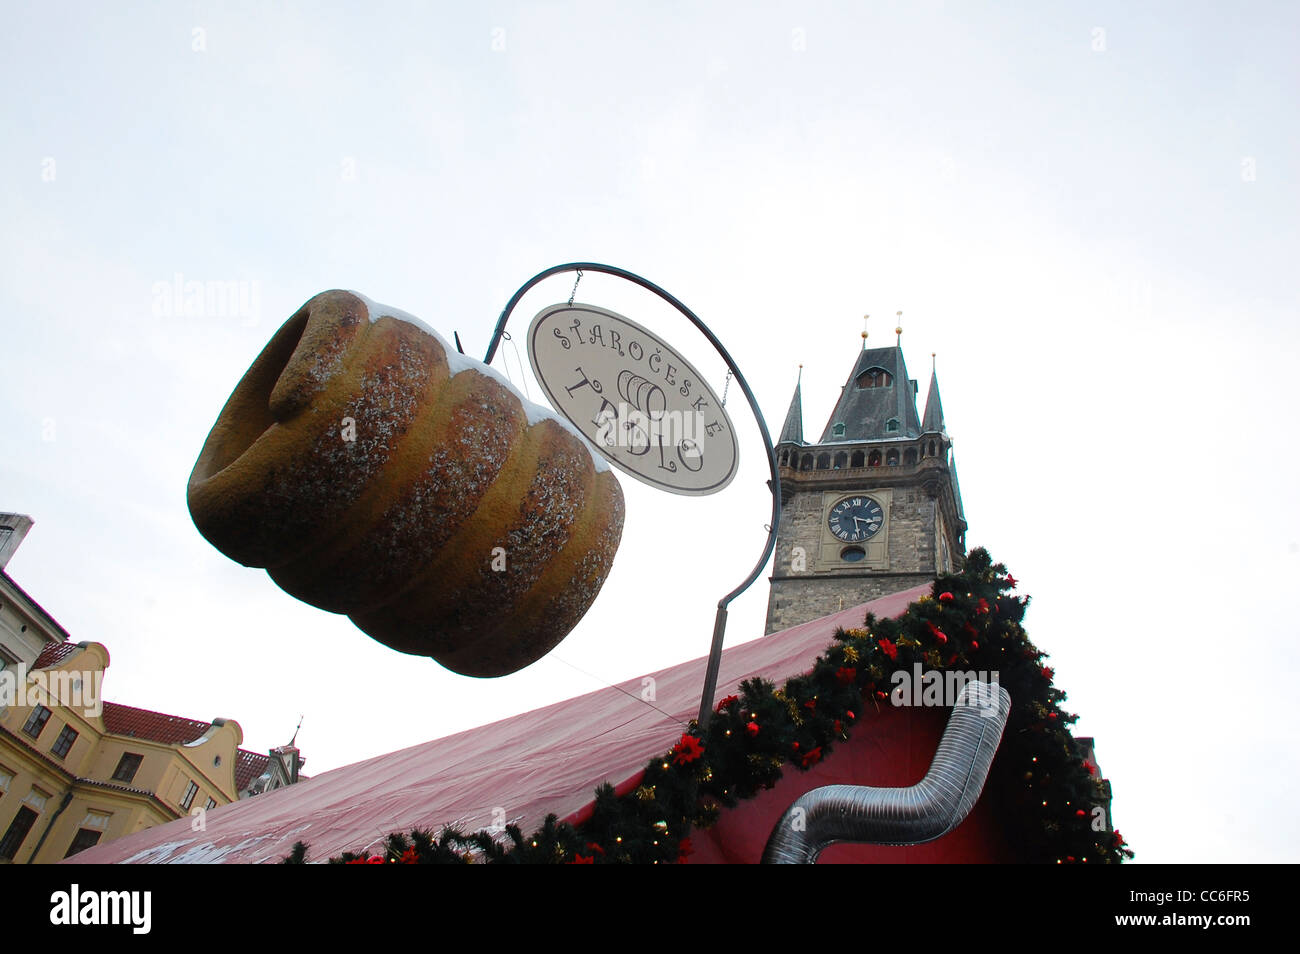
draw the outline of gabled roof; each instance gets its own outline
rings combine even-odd
[[[776,444],[787,443],[803,444],[801,396],[801,372],[781,431]]]
[[[648,759],[668,752],[697,713],[706,663],[702,657],[652,674],[656,696],[654,708],[640,700],[645,684],[641,677],[520,715],[324,773],[305,781],[207,812],[205,832],[194,832],[185,818],[88,849],[76,857],[77,863],[274,862],[286,856],[296,841],[308,842],[312,861],[375,846],[388,832],[455,825],[472,832],[498,823],[500,806],[508,812],[505,820],[531,832],[551,813],[574,820],[590,812],[595,787],[608,780],[620,794],[636,788]],[[716,698],[738,691],[739,683],[754,676],[778,682],[811,669],[817,656],[831,644],[836,628],[860,627],[868,610],[881,617],[898,615],[932,588],[926,584],[728,649],[722,655]]]
[[[922,433],[916,409],[916,385],[908,376],[901,348],[893,347],[866,349],[860,352],[819,442],[916,438]],[[888,373],[893,381],[888,387],[858,387],[858,378],[874,368]],[[890,419],[898,421],[898,430],[890,431],[887,426]],[[835,424],[844,424],[844,434],[835,434]]]
[[[270,762],[270,756],[238,749],[235,778],[237,792],[243,792],[259,777],[268,769]]]
[[[211,728],[212,723],[179,717],[109,702],[103,702],[103,715],[106,731],[113,734],[130,736],[167,745],[186,744],[199,738]]]
[[[84,648],[82,644],[65,641],[47,643],[33,665],[33,670],[49,668],[58,665]]]

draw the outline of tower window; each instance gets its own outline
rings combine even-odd
[[[881,453],[877,450],[872,450],[868,459],[868,467],[877,467],[881,465]]]
[[[835,437],[844,437],[846,428],[844,423],[835,423],[832,428],[832,435]]]
[[[892,386],[892,375],[883,369],[878,367],[865,370],[856,379],[857,388],[862,389],[888,387]]]
[[[865,456],[862,451],[855,451],[851,458],[851,467],[858,468],[864,466]]]
[[[844,452],[840,452],[835,456],[833,464],[833,469],[842,469],[847,466],[848,458],[847,454]]]
[[[864,559],[866,555],[865,551],[862,547],[854,546],[843,548],[840,555],[841,559],[846,562],[858,562]]]
[[[900,427],[900,421],[896,418],[890,418],[886,425],[886,430],[889,432],[897,432]]]
[[[813,456],[810,454],[804,454],[801,459],[800,464],[800,470],[805,471],[813,470]]]
[[[886,456],[886,462],[887,466],[897,466],[899,463],[899,454],[897,450],[890,450]]]
[[[917,464],[917,453],[914,448],[910,448],[904,452],[904,464],[910,466]]]
[[[831,458],[829,453],[824,453],[817,456],[816,469],[821,470],[830,469]]]

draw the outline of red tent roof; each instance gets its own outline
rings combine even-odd
[[[206,815],[206,832],[193,832],[188,817],[88,849],[75,857],[76,863],[264,862],[281,860],[298,840],[308,842],[313,861],[377,846],[387,832],[454,825],[471,832],[505,820],[531,832],[552,812],[564,818],[585,814],[597,785],[609,780],[620,792],[635,782],[648,759],[668,751],[697,714],[705,667],[701,658],[654,673],[657,710],[641,702],[641,678],[433,741],[327,772],[298,784],[217,808]],[[741,681],[758,676],[778,683],[811,668],[815,657],[830,645],[836,628],[860,626],[867,611],[881,617],[900,615],[910,603],[930,592],[928,583],[724,651],[718,682],[718,698],[736,691]]]

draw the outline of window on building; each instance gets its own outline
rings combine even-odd
[[[848,455],[844,452],[840,452],[835,456],[833,464],[833,469],[842,469],[846,467],[848,462]]]
[[[851,458],[851,467],[858,468],[864,466],[865,456],[862,451],[855,451]]]
[[[37,816],[36,812],[25,806],[20,806],[4,836],[0,841],[0,859],[13,860],[22,844],[33,826]]]
[[[185,794],[180,803],[182,809],[187,811],[191,808],[194,798],[198,791],[198,785],[191,780],[188,784]]]
[[[23,726],[22,731],[34,740],[38,739],[51,715],[51,710],[43,706],[36,706]]]
[[[112,780],[127,783],[132,782],[142,762],[142,754],[124,753],[121,758],[112,776]]]
[[[59,758],[65,758],[78,737],[78,732],[70,726],[65,725],[50,750],[53,755]]]
[[[205,806],[205,810],[212,811],[217,805],[214,799],[208,798]]]
[[[846,427],[844,423],[834,423],[832,430],[833,437],[841,437],[845,436]]]
[[[887,387],[892,386],[892,375],[883,369],[877,367],[868,369],[861,373],[856,380],[856,386],[860,389]]]
[[[15,775],[14,771],[4,766],[0,765],[0,795],[7,793]]]
[[[896,418],[890,418],[886,424],[886,430],[889,432],[897,432],[900,428],[900,421]]]
[[[93,828],[82,828],[77,833],[64,857],[69,857],[97,844],[103,833]]]
[[[829,453],[824,453],[817,456],[816,463],[816,470],[823,470],[830,469],[831,458]]]
[[[910,466],[917,464],[917,453],[915,449],[907,449],[904,454],[904,464]]]
[[[897,450],[890,450],[886,456],[886,466],[898,466],[900,458]]]
[[[877,450],[873,450],[870,454],[868,460],[868,467],[877,467],[881,465],[881,453]]]

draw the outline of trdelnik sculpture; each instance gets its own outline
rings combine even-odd
[[[624,514],[623,492],[608,465],[561,417],[527,401],[497,372],[451,349],[443,338],[418,319],[354,293],[335,289],[311,298],[279,329],[239,382],[211,430],[190,477],[187,502],[196,526],[215,547],[243,565],[263,567],[284,591],[323,610],[347,614],[365,633],[401,652],[428,656],[464,675],[500,677],[542,658],[567,635],[591,606],[609,571],[620,540]]]

